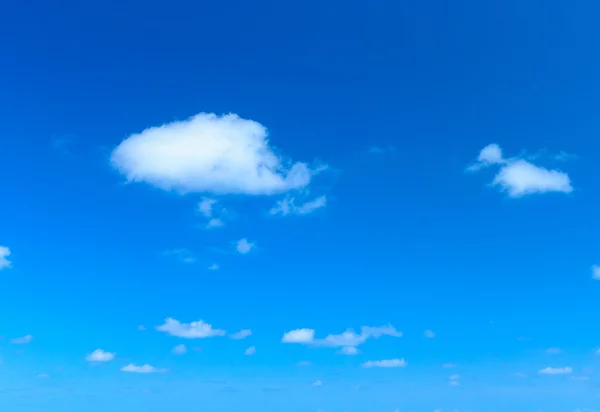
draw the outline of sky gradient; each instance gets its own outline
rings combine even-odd
[[[105,3],[7,0],[0,5],[0,170],[2,181],[0,253],[0,410],[15,412],[243,411],[264,412],[600,411],[600,333],[596,329],[600,283],[599,213],[600,107],[599,5],[593,2],[491,1],[399,1],[211,2],[129,0]]]

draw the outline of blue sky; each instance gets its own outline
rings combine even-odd
[[[0,409],[14,412],[179,411],[402,412],[439,411],[600,411],[597,315],[600,289],[599,204],[600,104],[597,4],[590,2],[441,2],[344,1],[264,2],[123,1],[104,2],[6,1],[0,7],[0,174],[2,178],[0,273]]]

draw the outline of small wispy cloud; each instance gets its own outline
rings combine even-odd
[[[12,262],[7,258],[11,255],[11,252],[9,248],[4,246],[0,246],[0,270],[9,268],[12,266]]]
[[[36,377],[42,379],[46,379],[50,378],[50,375],[46,373],[41,373],[36,376]]]
[[[211,324],[206,323],[202,320],[189,323],[181,323],[177,320],[172,318],[167,318],[164,324],[156,327],[157,331],[163,332],[173,336],[189,339],[207,338],[217,336],[223,336],[226,334],[226,330],[214,329]]]
[[[182,355],[188,352],[186,345],[182,344],[179,344],[172,349],[171,352],[176,355]]]
[[[361,366],[364,368],[390,368],[403,367],[407,366],[407,362],[403,359],[390,359],[388,360],[384,360],[370,361],[366,362]]]
[[[376,339],[384,336],[401,337],[403,333],[398,331],[391,325],[376,327],[371,327],[365,326],[361,328],[360,334],[349,328],[341,334],[331,334],[322,339],[315,338],[315,330],[306,328],[293,330],[285,333],[282,338],[282,343],[291,343],[302,344],[311,346],[330,347],[355,347],[362,344],[372,338]]]
[[[457,366],[455,363],[447,362],[449,363],[445,363],[441,366],[444,368],[453,368]]]
[[[371,146],[368,148],[368,152],[372,154],[379,155],[388,153],[392,153],[396,151],[396,148],[392,145],[386,145],[384,146]]]
[[[30,334],[24,336],[15,338],[11,340],[11,343],[14,344],[28,344],[33,341],[33,336]]]
[[[107,362],[113,360],[116,354],[111,352],[107,352],[101,349],[96,349],[88,355],[86,357],[86,361],[91,362]]]
[[[306,215],[324,207],[327,205],[327,200],[326,196],[321,196],[310,201],[305,202],[297,205],[294,197],[287,197],[277,202],[269,212],[272,215],[278,215],[282,216],[293,215]]]
[[[245,355],[250,356],[256,354],[256,347],[254,346],[250,346],[252,347],[247,348],[244,353]]]
[[[595,280],[600,280],[600,266],[595,264],[593,264],[591,270],[592,268],[592,278]]]
[[[226,209],[222,207],[216,199],[204,197],[198,204],[198,210],[207,220],[205,227],[207,229],[222,227],[225,223],[224,218],[228,213]]]
[[[558,354],[562,353],[562,350],[560,348],[556,347],[552,348],[550,348],[546,349],[545,353],[551,355]]]
[[[311,384],[314,386],[321,386],[323,385],[322,381],[318,380],[315,381]]]
[[[505,158],[499,145],[495,144],[490,144],[482,149],[478,157],[476,162],[467,167],[467,171],[475,171],[492,166],[498,166],[499,170],[491,184],[500,188],[500,190],[507,193],[509,197],[517,198],[536,193],[560,192],[565,193],[571,193],[573,190],[569,176],[564,172],[554,169],[548,169],[534,164],[529,161],[519,157],[513,158]]]
[[[547,367],[538,371],[539,374],[554,375],[569,374],[573,372],[573,370],[571,367],[567,366],[568,367],[560,367],[556,368],[552,367]]]
[[[219,265],[215,263],[215,264],[210,265],[208,268],[208,270],[217,270],[219,269]]]
[[[155,373],[166,372],[166,369],[160,369],[155,367],[148,364],[146,364],[139,366],[134,364],[130,364],[121,368],[120,370],[124,372],[131,373],[147,374],[151,373]]]
[[[348,346],[346,347],[342,347],[342,348],[338,353],[345,355],[351,356],[356,355],[360,353],[358,349],[356,347],[352,346]]]
[[[426,330],[424,333],[424,336],[427,338],[433,338],[435,337],[435,333],[434,332],[430,330]]]
[[[244,339],[251,336],[252,335],[252,331],[249,329],[243,329],[239,331],[230,335],[231,340],[232,339],[239,340]]]
[[[249,242],[247,238],[243,238],[236,242],[236,249],[238,253],[243,254],[247,254],[255,247],[254,243]]]
[[[196,262],[196,258],[192,252],[187,249],[183,248],[178,248],[180,249],[173,249],[167,250],[163,253],[166,255],[175,257],[178,260],[184,263],[191,264]]]

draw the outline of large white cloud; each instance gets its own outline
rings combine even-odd
[[[344,347],[343,352],[352,351],[346,348],[355,347],[362,344],[371,338],[378,338],[382,336],[402,337],[402,332],[397,331],[394,327],[389,325],[378,327],[370,327],[366,326],[361,328],[361,333],[357,334],[354,330],[348,329],[340,334],[330,334],[322,339],[315,339],[315,330],[306,328],[293,330],[285,333],[281,341],[284,343],[292,343],[303,344],[312,346],[335,347]]]
[[[252,195],[280,193],[305,187],[309,184],[313,173],[306,164],[301,162],[293,163],[286,160],[269,145],[267,129],[258,122],[241,118],[235,114],[219,115],[201,113],[183,121],[176,121],[157,127],[152,127],[128,137],[115,148],[111,155],[111,164],[130,182],[144,182],[168,191],[226,194],[247,194]]]
[[[8,268],[10,268],[12,264],[10,260],[8,260],[8,258],[11,254],[11,252],[9,248],[4,246],[0,246],[0,270]]]
[[[156,327],[156,330],[166,333],[173,336],[190,339],[207,338],[217,336],[223,336],[226,334],[226,330],[214,329],[211,324],[206,323],[202,320],[201,320],[187,324],[185,323],[181,323],[177,320],[172,318],[167,318],[164,324]]]
[[[520,197],[531,194],[553,192],[569,193],[573,191],[570,179],[567,173],[556,169],[550,169],[536,165],[525,159],[521,158],[505,158],[500,147],[496,144],[490,144],[482,149],[476,162],[469,166],[466,170],[475,171],[495,165],[500,168],[492,181],[492,185],[497,186],[511,197]]]

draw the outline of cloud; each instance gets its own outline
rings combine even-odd
[[[50,378],[50,375],[46,373],[43,373],[39,374],[35,377],[42,379],[46,379]]]
[[[456,374],[451,375],[449,376],[449,380],[456,380],[460,379],[460,375]]]
[[[272,215],[286,216],[291,214],[296,215],[304,215],[309,214],[318,209],[325,207],[327,203],[326,196],[321,196],[311,201],[306,202],[297,206],[294,197],[288,197],[276,202],[275,206],[268,212]]]
[[[355,347],[351,346],[346,346],[348,347],[344,347],[338,352],[341,354],[350,356],[359,354],[359,350]]]
[[[407,364],[404,359],[388,359],[390,360],[368,361],[361,366],[364,368],[386,368],[405,367]]]
[[[427,338],[433,338],[435,337],[435,333],[434,332],[430,330],[426,330],[424,333],[424,336]]]
[[[213,264],[207,268],[209,269],[207,270],[217,270],[219,269],[219,265],[217,264]]]
[[[255,195],[280,193],[305,187],[310,183],[313,173],[305,163],[293,163],[284,158],[269,145],[267,129],[255,121],[243,119],[235,114],[219,115],[201,113],[183,121],[178,121],[147,129],[138,134],[133,134],[119,144],[113,151],[110,159],[112,166],[125,176],[128,182],[144,182],[168,191],[226,194],[240,194]]]
[[[33,336],[29,334],[25,336],[12,339],[11,342],[13,344],[27,344],[33,341]]]
[[[143,325],[139,325],[138,328],[139,331],[145,331],[146,329],[147,328]]]
[[[0,270],[9,268],[12,266],[12,262],[7,258],[11,255],[11,252],[9,248],[4,246],[0,246]]]
[[[198,210],[207,220],[206,227],[207,229],[216,228],[224,226],[223,216],[216,216],[216,214],[220,215],[224,215],[226,210],[221,207],[218,207],[218,201],[215,199],[205,197],[198,203]]]
[[[187,353],[187,347],[183,344],[179,344],[172,349],[171,352],[176,355],[182,355],[186,353]]]
[[[244,353],[245,355],[250,356],[256,354],[256,350],[255,346],[250,346],[252,347],[247,348],[245,352]]]
[[[323,382],[322,384],[322,381],[318,380],[315,381],[311,384],[314,386],[322,386]]]
[[[460,384],[460,382],[455,380],[451,381],[449,383],[450,386],[459,386]]]
[[[164,332],[172,336],[174,336],[189,339],[205,338],[217,336],[223,336],[227,333],[225,330],[213,329],[212,325],[201,320],[187,324],[181,323],[177,320],[172,318],[167,318],[164,324],[156,327],[156,331]]]
[[[593,265],[592,268],[592,278],[595,280],[600,280],[600,266],[598,265]]]
[[[538,371],[539,374],[553,375],[568,374],[572,373],[572,368],[567,366],[568,367],[557,368],[547,367]]]
[[[549,348],[544,352],[547,354],[558,354],[562,353],[562,351],[561,349],[556,347],[557,348]]]
[[[313,329],[301,328],[303,329],[298,329],[290,331],[285,333],[281,341],[284,343],[294,343],[307,344],[313,342],[314,340],[315,331]]]
[[[395,147],[391,145],[386,145],[388,146],[370,146],[368,150],[369,153],[377,155],[395,152],[396,148]]]
[[[168,256],[173,256],[178,260],[184,263],[191,264],[196,262],[196,259],[193,253],[187,249],[183,248],[179,248],[181,249],[173,249],[165,251],[164,254]]]
[[[354,347],[364,343],[367,339],[374,338],[378,338],[382,336],[402,337],[402,333],[397,331],[394,327],[389,325],[378,327],[362,327],[360,335],[348,328],[345,332],[337,335],[332,334],[328,335],[323,339],[315,339],[315,331],[312,329],[298,329],[285,333],[282,339],[282,343],[293,343],[304,344],[313,346],[336,347]]]
[[[467,170],[472,171],[477,171],[481,169],[495,165],[501,167],[492,182],[492,185],[500,188],[500,190],[507,193],[509,197],[517,198],[536,193],[543,193],[554,192],[569,193],[574,191],[568,174],[556,169],[548,169],[534,164],[527,160],[520,158],[504,158],[500,147],[496,144],[490,144],[481,151],[476,162],[468,167]]]
[[[244,329],[230,335],[230,338],[233,339],[239,340],[244,339],[252,335],[252,331],[249,329]]]
[[[165,372],[166,370],[165,369],[161,369],[155,368],[155,367],[148,364],[143,364],[145,365],[138,366],[134,364],[130,364],[121,368],[121,371],[130,373],[134,373],[147,374],[152,373]]]
[[[312,364],[311,362],[307,361],[301,361],[296,364],[298,366],[311,366]]]
[[[237,241],[236,246],[236,250],[241,254],[246,254],[250,252],[255,246],[256,245],[252,243],[247,240],[247,238],[244,238]]]
[[[444,368],[453,368],[457,366],[456,364],[452,363],[446,363],[441,366]]]
[[[97,349],[85,357],[88,362],[107,362],[113,360],[116,354],[110,352],[106,352],[101,349]]]

